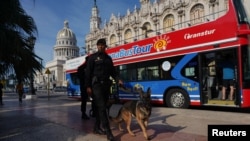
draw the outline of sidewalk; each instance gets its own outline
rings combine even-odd
[[[22,104],[18,103],[17,96],[9,94],[4,95],[4,105],[0,107],[0,141],[73,141],[106,141],[106,136],[95,135],[92,132],[94,122],[94,118],[87,120],[81,120],[80,103],[81,102],[74,99],[70,99],[63,93],[51,93],[49,99],[47,93],[37,93],[37,99],[32,99],[24,100]],[[152,139],[154,141],[207,141],[206,132],[206,125],[201,123],[193,124],[187,118],[177,113],[183,113],[183,110],[153,107],[153,110],[148,127],[148,134]],[[132,141],[145,140],[138,124],[133,119],[131,126],[132,131],[134,131],[136,135],[135,137],[130,136],[127,131],[121,132],[118,130],[117,125],[111,124],[112,131],[117,141],[123,141],[127,140]],[[121,105],[118,104],[111,107],[110,116],[116,116],[117,112]],[[90,108],[90,103],[88,103],[88,111]],[[188,114],[189,110],[185,110]],[[188,127],[190,123],[192,127]],[[125,126],[122,127],[126,130]]]
[[[63,96],[65,94],[51,94],[49,100],[47,94],[38,94],[37,99],[24,99],[22,104],[19,104],[18,97],[14,94],[6,94],[3,99],[4,99],[4,105],[0,107],[0,141],[64,141],[100,141],[106,141],[106,138],[92,134],[84,132],[85,129],[84,124],[90,121],[82,121],[80,117],[80,108],[78,108],[80,103],[79,101],[72,100],[68,100],[67,97]],[[91,124],[93,121],[91,118]]]

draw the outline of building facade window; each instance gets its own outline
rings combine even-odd
[[[202,4],[198,4],[196,5],[191,9],[190,16],[190,21],[191,25],[194,25],[199,24],[204,22],[204,17],[205,19],[204,14],[204,6]]]
[[[116,41],[117,43],[116,38],[116,37],[113,33],[110,38],[110,44],[112,47],[116,46]]]
[[[175,27],[174,26],[175,22],[174,21],[174,17],[171,13],[170,15],[168,15],[164,18],[163,23],[163,28],[165,33],[171,31],[172,29],[173,31]]]
[[[124,34],[125,34],[124,37],[125,43],[129,43],[132,42],[132,31],[129,29],[127,29]]]

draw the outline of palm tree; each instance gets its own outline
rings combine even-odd
[[[26,14],[19,1],[20,0],[1,0],[0,11],[0,76],[3,75],[11,69],[15,69],[14,70],[16,74],[17,80],[22,81],[30,78],[30,74],[34,75],[36,71],[40,71],[42,69],[42,65],[39,60],[40,57],[35,54],[33,50],[34,46],[30,44],[30,37],[35,37],[37,34],[37,28],[33,18]]]

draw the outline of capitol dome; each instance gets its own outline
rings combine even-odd
[[[77,46],[77,42],[76,37],[74,33],[69,27],[69,23],[66,19],[66,21],[64,21],[64,28],[59,31],[58,31],[56,39],[56,45],[54,47],[54,59],[57,60],[66,60],[80,56],[79,55],[79,47]]]
[[[58,32],[57,37],[57,39],[62,38],[68,38],[76,40],[76,39],[75,35],[71,29],[69,29],[69,22],[68,21],[64,21],[64,28]]]

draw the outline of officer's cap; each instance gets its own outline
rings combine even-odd
[[[100,45],[101,44],[106,46],[106,42],[105,38],[102,38],[97,41],[97,45]]]

